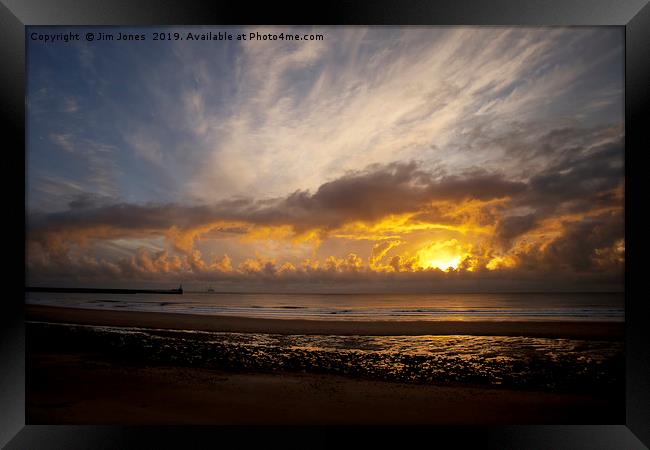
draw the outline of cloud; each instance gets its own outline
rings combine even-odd
[[[78,103],[76,99],[72,97],[67,97],[69,98],[64,98],[63,105],[63,111],[67,113],[73,113],[78,111],[79,107]]]
[[[180,241],[190,232],[191,237],[217,229],[228,229],[243,233],[257,227],[289,227],[289,237],[313,230],[328,232],[349,223],[358,221],[372,223],[391,215],[417,212],[433,201],[458,202],[472,199],[484,201],[515,195],[525,189],[524,183],[506,181],[502,175],[476,171],[462,175],[446,176],[436,179],[413,163],[394,163],[384,166],[374,165],[363,171],[354,172],[323,185],[314,193],[299,191],[280,199],[266,199],[258,200],[241,198],[223,201],[213,205],[188,206],[175,204],[95,204],[98,197],[83,196],[70,203],[68,211],[45,214],[33,214],[30,220],[30,234],[34,236],[55,234],[74,236],[75,232],[83,236],[108,238],[118,235],[135,237],[152,233],[164,233]]]
[[[236,31],[323,33],[324,41],[195,43],[177,41],[164,48],[148,42],[126,52],[107,41],[105,53],[94,52],[86,45],[30,48],[28,214],[28,266],[33,276],[147,278],[182,277],[240,283],[256,280],[283,283],[344,281],[351,283],[418,282],[427,287],[427,281],[533,279],[556,276],[619,278],[623,265],[624,134],[623,129],[623,33],[613,29],[563,28],[556,29],[448,27],[403,28],[385,27],[285,27]],[[69,82],[76,73],[84,74],[82,84]],[[456,269],[447,272],[438,268],[450,263]]]
[[[396,240],[385,240],[377,243],[372,247],[372,251],[370,256],[368,260],[368,265],[372,268],[381,268],[381,261],[391,249],[396,247],[403,243],[402,241]]]
[[[370,222],[377,221],[387,216],[417,211],[434,201],[457,202],[474,199],[484,201],[511,196],[525,189],[525,184],[506,180],[503,175],[476,171],[457,175],[434,178],[431,173],[421,170],[416,162],[408,163],[393,163],[386,165],[373,165],[363,171],[352,172],[338,179],[321,185],[314,194],[304,191],[295,192],[279,202],[277,206],[260,210],[253,215],[254,219],[272,223],[285,221],[298,229],[309,227],[324,229],[331,229],[349,222],[359,221]]]
[[[584,218],[576,221],[565,223],[562,234],[543,247],[534,246],[517,255],[522,259],[522,265],[528,269],[537,271],[544,270],[576,272],[612,272],[621,274],[620,269],[624,263],[624,225],[622,215],[618,212],[610,212]]]
[[[507,243],[511,241],[514,238],[521,235],[534,228],[538,224],[536,214],[527,214],[525,215],[504,217],[499,223],[497,230],[497,238]]]
[[[101,195],[110,195],[114,196],[119,192],[118,179],[120,172],[114,156],[118,150],[115,146],[87,138],[80,137],[70,133],[61,134],[53,133],[49,137],[52,143],[66,152],[70,158],[75,158],[71,164],[79,164],[80,160],[83,165],[83,172],[79,174],[77,182],[84,185],[85,190]],[[46,172],[42,168],[37,172]]]
[[[375,277],[369,272],[444,272],[449,265],[463,272],[487,273],[495,269],[524,271],[619,271],[624,261],[619,249],[624,241],[620,204],[606,212],[580,210],[580,215],[566,215],[575,209],[560,207],[586,194],[580,186],[556,195],[556,208],[548,208],[548,198],[554,190],[553,184],[533,176],[529,183],[509,181],[501,174],[477,170],[454,176],[424,171],[420,164],[413,162],[369,166],[366,170],[351,172],[338,179],[325,183],[314,194],[302,190],[278,199],[233,199],[213,205],[191,206],[172,204],[111,204],[106,198],[87,196],[70,203],[68,211],[32,215],[29,222],[29,243],[38,249],[31,261],[49,261],[69,266],[71,250],[105,240],[163,237],[172,245],[173,257],[167,249],[152,256],[140,249],[132,258],[108,265],[94,264],[115,271],[115,263],[124,276],[165,274],[190,272],[197,276],[237,279],[244,277],[290,279],[329,277],[326,273],[363,274],[362,279]],[[197,247],[199,241],[216,239],[289,240],[316,234],[319,242],[339,236],[373,241],[381,228],[400,237],[396,239],[381,238],[372,245],[367,261],[353,253],[343,256],[330,255],[314,266],[262,257],[244,259],[236,267],[228,256],[216,257],[208,264]],[[418,233],[429,228],[456,233],[465,243],[456,239],[423,241],[417,249]],[[601,170],[603,151],[589,155],[595,179],[615,174]],[[495,232],[483,234],[470,231],[472,223],[479,223]],[[513,216],[524,200],[533,213]],[[401,245],[404,251],[385,260],[388,252]],[[617,184],[601,183],[599,187],[606,190]],[[576,170],[587,171],[582,159]],[[390,218],[406,216],[401,223]]]
[[[49,136],[55,144],[67,152],[74,152],[73,138],[71,134],[53,134]]]
[[[213,126],[203,127],[199,147],[207,149],[196,153],[207,157],[186,187],[193,197],[208,202],[234,194],[271,192],[273,196],[300,189],[314,190],[325,182],[324,175],[339,177],[349,170],[358,170],[370,163],[386,164],[393,160],[421,159],[427,164],[442,160],[454,171],[468,168],[474,162],[482,166],[487,162],[492,170],[504,162],[495,145],[481,146],[507,134],[519,125],[530,131],[531,125],[537,127],[536,134],[550,127],[569,126],[572,107],[592,97],[594,91],[580,92],[579,99],[569,105],[564,99],[577,94],[579,83],[596,76],[590,69],[591,63],[576,52],[576,48],[585,48],[598,34],[592,31],[487,29],[346,29],[317,29],[328,36],[324,42],[280,45],[249,42],[243,55],[234,61],[235,73],[242,73],[235,84],[238,95],[228,107],[227,117],[205,109],[196,123],[211,122]],[[201,99],[211,98],[210,92],[202,91]],[[194,108],[187,108],[186,115],[194,114]],[[514,168],[522,162],[512,160]],[[607,111],[617,110],[615,103]],[[617,120],[622,120],[619,107]]]
[[[132,146],[138,156],[151,163],[161,166],[163,165],[163,154],[160,143],[156,136],[147,135],[145,130],[140,130],[139,132],[126,136],[126,142]]]

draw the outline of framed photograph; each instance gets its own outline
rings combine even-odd
[[[645,2],[529,2],[409,2],[399,5],[332,2],[315,14],[185,2],[159,9],[154,2],[134,5],[54,2],[5,2],[2,8],[4,72],[3,101],[23,152],[13,152],[9,173],[24,177],[24,195],[12,200],[18,215],[17,254],[24,257],[24,282],[3,315],[3,404],[9,412],[2,420],[0,442],[10,448],[179,447],[191,439],[210,447],[217,436],[245,439],[286,439],[286,433],[327,443],[372,427],[370,440],[403,442],[405,425],[413,442],[432,433],[456,444],[505,448],[643,448],[650,444],[646,308],[639,290],[643,231],[635,227],[639,157],[649,140],[640,115],[648,95],[647,50],[650,9]]]

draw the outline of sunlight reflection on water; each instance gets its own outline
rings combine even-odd
[[[332,320],[357,320],[370,321],[377,320],[398,321],[421,320],[521,320],[624,321],[624,297],[622,293],[526,293],[474,294],[355,294],[330,295],[308,294],[293,295],[271,294],[226,294],[188,293],[181,296],[146,294],[82,294],[36,293],[30,292],[25,299],[28,304],[71,307],[90,309],[155,312],[271,318]]]

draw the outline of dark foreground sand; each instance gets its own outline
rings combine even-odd
[[[231,332],[250,332],[280,334],[297,334],[316,335],[325,334],[348,335],[381,335],[385,336],[406,335],[471,335],[494,336],[520,336],[577,339],[622,340],[624,335],[624,324],[609,322],[524,322],[456,321],[379,321],[375,322],[245,318],[241,317],[196,315],[182,314],[79,309],[30,305],[26,305],[27,320],[92,325],[136,327]]]
[[[78,353],[31,353],[27,359],[27,424],[227,424],[250,425],[343,424],[531,424],[624,423],[623,400],[562,393],[551,393],[468,386],[436,386],[361,380],[331,375],[295,374],[244,374],[197,368],[119,364],[101,355]]]
[[[347,424],[609,424],[624,423],[624,391],[571,393],[459,384],[418,384],[359,379],[346,376],[290,372],[250,373],[203,367],[174,366],[167,363],[158,364],[91,350],[83,350],[48,341],[55,337],[28,336],[26,378],[26,416],[28,424],[234,424],[242,425]],[[34,306],[26,307],[27,320],[80,324],[212,331],[293,334],[384,335],[451,335],[524,336],[611,340],[622,340],[624,324],[572,322],[352,322],[264,319],[198,316],[179,314],[104,311]]]

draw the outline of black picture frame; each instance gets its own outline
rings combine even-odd
[[[626,166],[626,423],[613,425],[484,427],[432,427],[403,430],[389,429],[260,428],[178,427],[47,426],[25,425],[25,385],[24,286],[19,275],[12,277],[0,304],[2,331],[0,346],[0,445],[10,449],[67,448],[181,448],[223,445],[229,437],[237,440],[237,447],[252,444],[261,436],[265,445],[275,441],[298,445],[341,445],[341,433],[363,438],[366,445],[399,443],[400,448],[420,441],[436,444],[446,440],[456,447],[471,445],[479,448],[600,449],[641,449],[650,446],[650,343],[646,299],[642,292],[645,239],[642,219],[644,212],[642,154],[650,148],[647,123],[642,121],[650,95],[650,7],[647,0],[407,0],[398,2],[387,0],[363,1],[330,0],[321,4],[264,2],[254,7],[244,2],[225,1],[215,2],[156,0],[135,1],[69,0],[0,0],[0,45],[2,60],[0,91],[4,123],[15,144],[4,148],[3,156],[7,158],[4,177],[7,207],[12,220],[7,220],[9,240],[16,245],[7,259],[24,278],[24,216],[25,184],[18,180],[25,172],[24,146],[25,140],[25,25],[146,25],[247,24],[438,25],[576,26],[591,25],[624,26],[626,35],[625,88]]]

